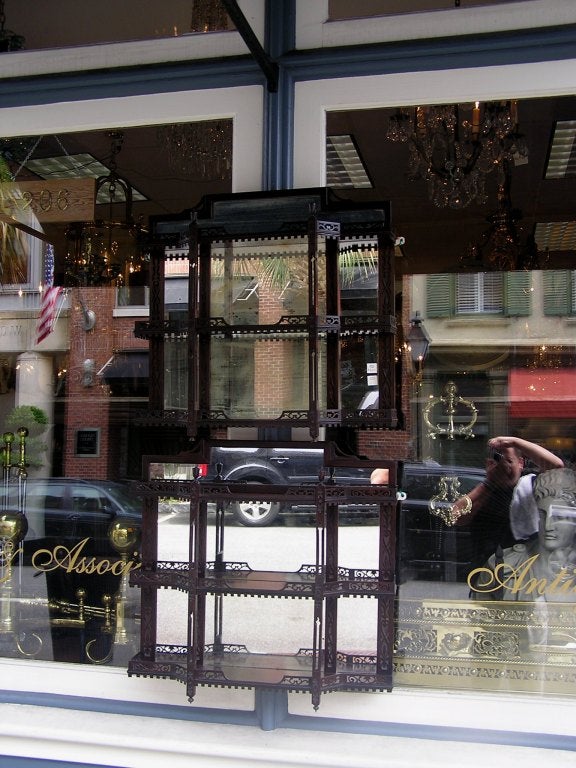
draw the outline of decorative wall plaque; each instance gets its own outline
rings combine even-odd
[[[94,457],[98,457],[100,453],[100,428],[85,428],[76,430],[75,443],[75,456]]]

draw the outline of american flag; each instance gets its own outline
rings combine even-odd
[[[53,286],[54,272],[54,247],[49,243],[46,248],[45,258],[44,285],[40,310],[37,327],[37,332],[36,345],[42,341],[52,332],[56,314],[57,301],[62,288]]]

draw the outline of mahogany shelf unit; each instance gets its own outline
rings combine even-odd
[[[141,588],[141,650],[129,663],[129,674],[172,678],[183,682],[191,700],[198,686],[261,687],[310,692],[314,708],[325,690],[390,690],[392,673],[395,578],[397,461],[368,461],[350,453],[348,437],[354,429],[396,429],[396,366],[394,250],[389,202],[363,204],[341,199],[327,188],[206,197],[197,208],[180,215],[151,219],[150,317],[134,327],[136,336],[149,341],[150,379],[149,408],[139,416],[141,425],[185,430],[192,448],[169,455],[145,456],[141,483],[144,505],[141,569],[131,575],[132,584]],[[166,465],[211,465],[211,446],[226,444],[220,436],[238,430],[258,430],[255,446],[271,440],[288,445],[286,432],[308,430],[311,445],[324,448],[323,470],[315,483],[258,485],[257,500],[275,502],[285,509],[304,504],[313,510],[314,558],[293,569],[256,568],[241,559],[226,559],[224,539],[230,505],[255,499],[254,484],[224,481],[220,475],[171,481],[159,470]],[[244,644],[221,641],[229,600],[276,597],[280,616],[289,597],[307,601],[312,607],[308,647],[285,652],[251,652]],[[376,521],[377,568],[339,563],[338,548],[341,510],[348,505],[371,507]],[[158,557],[158,501],[165,496],[189,502],[188,560]],[[339,605],[360,596],[374,602],[374,649],[365,654],[338,640]],[[187,642],[158,643],[158,593],[163,588],[187,594]],[[346,484],[336,475],[339,467],[389,468],[388,486]],[[176,312],[166,303],[168,266],[173,262],[187,281],[186,311]],[[353,355],[364,362],[352,385]],[[273,636],[281,622],[271,621],[265,629]],[[208,559],[208,540],[213,536],[215,557]],[[210,617],[215,637],[206,639]],[[278,528],[278,552],[282,549],[282,530]]]
[[[390,484],[385,486],[350,486],[338,484],[332,477],[313,486],[279,486],[258,488],[258,496],[262,499],[281,496],[287,504],[314,495],[315,523],[309,534],[315,538],[316,561],[293,571],[258,570],[243,562],[227,561],[222,546],[226,521],[225,508],[230,502],[254,497],[254,489],[242,483],[204,482],[200,479],[180,483],[156,481],[140,485],[146,504],[145,525],[152,533],[144,536],[142,568],[132,574],[131,583],[143,590],[141,652],[130,661],[129,674],[166,677],[186,683],[188,698],[193,699],[198,685],[217,685],[231,687],[275,687],[311,693],[313,706],[318,708],[322,692],[341,690],[389,690],[392,686],[392,661],[394,606],[396,593],[395,574],[396,479],[394,462],[384,462],[390,473]],[[207,595],[215,596],[214,616],[217,623],[225,624],[227,596],[306,599],[314,602],[314,618],[310,633],[313,642],[309,648],[297,648],[290,654],[251,652],[242,644],[207,643],[205,637],[207,618]],[[338,506],[361,502],[374,510],[379,523],[371,529],[378,538],[379,564],[375,569],[341,567],[338,561]],[[338,600],[344,597],[365,597],[377,601],[376,646],[373,654],[358,653],[339,647],[337,628]],[[160,561],[153,547],[157,541],[154,530],[158,519],[158,499],[167,495],[189,501],[189,561]],[[187,591],[190,630],[187,644],[157,644],[157,592],[164,588]],[[208,561],[206,555],[209,536],[214,537],[219,553],[215,560]],[[216,509],[214,525],[208,525],[209,508]],[[153,464],[174,457],[149,457]],[[178,457],[194,464],[194,455]],[[282,546],[281,528],[277,546]],[[274,633],[274,627],[268,626],[265,630]]]

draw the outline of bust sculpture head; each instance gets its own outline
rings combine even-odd
[[[565,551],[573,548],[576,531],[576,474],[573,469],[559,468],[543,472],[535,478],[533,492],[539,515],[539,523],[538,536],[540,551],[545,552]]]
[[[538,512],[539,524],[537,536],[495,553],[484,566],[471,572],[469,576],[472,597],[479,599],[496,599],[530,601],[576,602],[576,471],[566,468],[557,468],[543,472],[534,478],[533,495]]]

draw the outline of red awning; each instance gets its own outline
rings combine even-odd
[[[546,418],[554,417],[561,418],[576,418],[576,370],[568,369],[512,369],[509,374],[509,389],[510,417],[515,418],[537,417]]]

